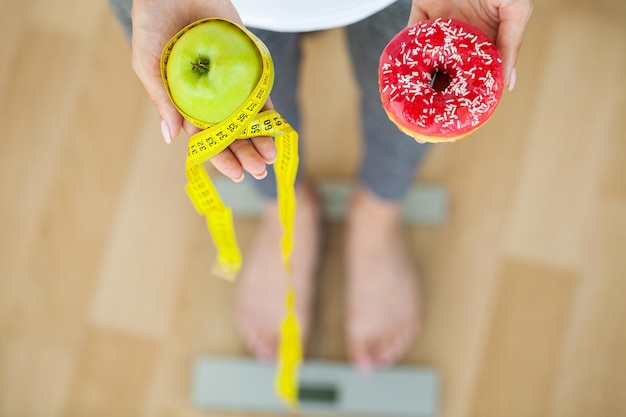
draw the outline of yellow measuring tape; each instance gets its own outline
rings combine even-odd
[[[274,79],[273,63],[267,47],[251,31],[224,19],[203,19],[190,24],[177,33],[164,48],[161,59],[161,75],[168,94],[172,98],[167,76],[167,63],[174,44],[193,27],[217,20],[237,27],[253,41],[261,55],[263,65],[261,75],[257,84],[250,95],[235,112],[219,123],[212,125],[189,115],[171,100],[185,119],[202,130],[190,137],[186,162],[187,192],[198,213],[205,216],[208,228],[217,249],[217,260],[213,270],[217,275],[230,280],[234,279],[241,267],[242,259],[236,240],[231,210],[221,200],[203,164],[224,150],[237,139],[245,139],[261,136],[274,136],[277,149],[277,159],[274,165],[276,176],[280,220],[283,228],[283,235],[281,243],[282,259],[289,281],[285,304],[286,314],[280,329],[281,337],[276,378],[276,391],[288,405],[297,405],[298,381],[298,371],[302,358],[302,350],[297,319],[295,312],[295,296],[289,257],[293,246],[293,227],[295,211],[295,197],[294,186],[298,162],[298,133],[274,110],[260,112],[268,98]]]

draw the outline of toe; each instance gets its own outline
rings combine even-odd
[[[384,341],[380,346],[377,358],[383,366],[390,366],[401,360],[409,350],[414,339],[415,329],[414,331],[415,326],[413,322],[409,320],[396,328]]]
[[[409,320],[395,325],[392,327],[387,327],[384,331],[370,337],[370,342],[366,344],[356,345],[361,347],[354,349],[354,359],[359,358],[367,364],[369,368],[381,369],[392,367],[404,357],[412,344],[413,338],[413,329]]]
[[[250,319],[251,315],[250,314],[246,314],[244,309],[238,317],[238,324],[242,340],[247,350],[257,359],[265,361],[272,361],[275,356],[275,342],[273,343],[271,335],[267,332],[256,322]]]
[[[366,341],[366,339],[361,340],[353,341],[350,350],[350,355],[349,355],[354,367],[361,371],[367,372],[372,370],[375,364],[374,359],[372,353],[371,344]]]
[[[379,347],[376,357],[376,362],[378,366],[387,367],[392,366],[402,358],[406,350],[408,344],[407,341],[408,338],[404,332],[396,332],[385,339]]]
[[[257,359],[265,361],[275,361],[276,345],[276,339],[269,333],[264,331],[257,326],[255,330],[250,332],[248,343],[248,348]]]

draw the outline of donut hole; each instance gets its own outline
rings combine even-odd
[[[446,90],[451,83],[452,78],[449,74],[442,70],[436,69],[431,73],[431,80],[430,85],[435,91],[440,93]]]

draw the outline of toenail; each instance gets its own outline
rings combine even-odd
[[[354,363],[357,370],[361,372],[368,373],[373,371],[373,365],[372,361],[368,358],[362,357],[355,359]]]

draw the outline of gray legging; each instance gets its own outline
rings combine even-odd
[[[394,4],[366,19],[346,27],[350,53],[356,78],[360,87],[362,128],[364,139],[364,151],[359,173],[361,183],[379,197],[388,200],[396,200],[402,198],[411,184],[414,172],[428,145],[419,144],[398,130],[389,120],[382,107],[378,90],[377,71],[380,54],[390,39],[406,25],[410,10],[410,0],[398,0]],[[299,104],[297,100],[298,78],[300,67],[299,33],[282,33],[250,28],[260,38],[266,43],[274,60],[276,75],[271,95],[275,107],[295,129],[299,129]],[[127,35],[131,33],[131,22],[130,13],[132,0],[109,0]],[[268,176],[262,180],[254,182],[259,191],[267,197],[274,197],[276,193],[274,171],[268,169]]]

